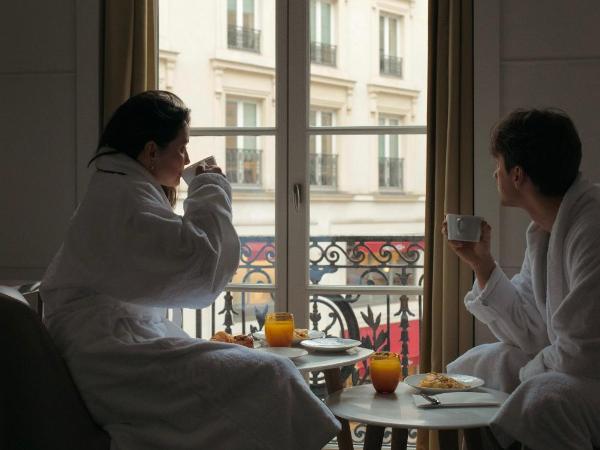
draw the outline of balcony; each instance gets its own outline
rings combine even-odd
[[[325,154],[311,153],[310,156],[309,166],[310,170],[310,184],[313,186],[328,187],[333,188],[337,186],[337,159],[338,155],[334,154]]]
[[[379,188],[388,188],[402,191],[404,188],[403,175],[404,171],[403,168],[404,158],[379,157]]]
[[[261,186],[261,159],[262,151],[258,149],[226,148],[226,171],[227,177],[230,183],[240,185],[257,186]]]
[[[260,37],[261,33],[260,30],[253,29],[251,28],[234,26],[230,25],[228,28],[228,48],[253,52],[260,53]]]
[[[403,58],[396,56],[390,55],[380,54],[380,73],[383,74],[403,78]]]
[[[323,65],[336,66],[336,60],[337,46],[320,42],[316,42],[312,41],[310,45],[310,59],[312,63],[322,64]]]

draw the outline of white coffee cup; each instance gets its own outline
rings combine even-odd
[[[449,240],[477,242],[480,240],[481,234],[481,225],[483,218],[477,216],[453,214],[447,214],[446,217],[448,237]]]
[[[214,156],[210,156],[195,163],[190,165],[183,170],[182,175],[183,178],[188,185],[190,184],[192,180],[196,175],[196,170],[198,166],[203,166],[203,167],[216,165],[216,160]]]

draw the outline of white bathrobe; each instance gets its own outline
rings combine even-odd
[[[65,241],[46,272],[41,290],[46,309],[46,322],[93,417],[112,436],[112,450],[287,449],[318,450],[338,432],[339,424],[328,409],[314,396],[291,361],[239,346],[191,338],[165,318],[166,307],[202,308],[213,303],[237,268],[240,248],[231,215],[231,187],[220,174],[201,174],[191,182],[182,217],[173,212],[160,186],[138,162],[123,154],[101,156],[85,197],[71,220]]]
[[[448,372],[473,374],[483,378],[489,386],[510,392],[516,389],[494,420],[492,427],[505,445],[511,440],[507,435],[526,444],[531,448],[548,450],[585,449],[600,445],[600,188],[579,177],[564,196],[551,232],[547,233],[532,222],[527,231],[527,247],[521,272],[510,281],[497,266],[483,290],[476,283],[464,299],[467,309],[487,326],[501,342],[476,347],[449,365]]]

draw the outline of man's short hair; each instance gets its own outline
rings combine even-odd
[[[553,109],[517,109],[500,121],[493,130],[491,142],[491,151],[494,156],[503,156],[505,168],[509,172],[514,166],[521,166],[526,174],[538,189],[540,193],[546,196],[563,196],[578,175],[581,158],[581,142],[576,129],[572,121],[563,110]]]

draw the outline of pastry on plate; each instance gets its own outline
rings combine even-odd
[[[233,336],[234,342],[236,344],[245,346],[249,348],[254,348],[254,341],[252,336],[240,334],[241,335],[237,335]]]
[[[223,342],[228,343],[234,343],[234,340],[232,335],[224,331],[218,331],[212,336],[210,340],[213,341]]]
[[[240,334],[238,335],[232,335],[224,331],[219,331],[212,336],[210,340],[214,341],[237,344],[250,348],[254,348],[254,342],[252,336]]]
[[[419,387],[442,389],[463,389],[468,388],[468,386],[446,375],[434,372],[430,372],[423,378],[419,384]]]
[[[301,340],[308,339],[309,337],[309,330],[307,329],[300,329],[296,328],[295,330],[294,328],[294,340]]]

